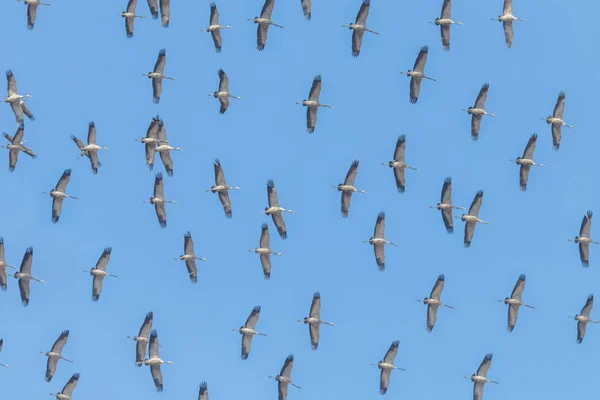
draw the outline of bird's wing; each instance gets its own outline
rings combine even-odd
[[[148,0],[148,3],[151,14],[153,19],[157,19],[158,17],[158,4],[157,0]]]
[[[383,361],[386,363],[393,364],[393,363],[398,351],[399,341],[394,341],[390,346],[384,357]]]
[[[78,138],[74,136],[71,136],[71,138],[76,145],[81,151],[85,146],[85,144]]]
[[[51,349],[52,352],[57,354],[61,354],[64,347],[65,346],[69,336],[69,332],[70,331],[66,330],[62,332],[54,343]]]
[[[155,364],[150,366],[151,373],[156,389],[159,393],[163,391],[163,379],[160,367],[160,364]]]
[[[480,382],[476,382],[474,385],[473,394],[473,400],[482,400],[483,394],[484,383]]]
[[[357,57],[360,53],[363,37],[364,31],[360,30],[361,31],[353,30],[352,37],[352,56]]]
[[[318,323],[315,324],[311,323],[307,325],[309,325],[309,333],[311,342],[311,346],[313,350],[317,350],[319,342],[319,338],[320,324]]]
[[[260,248],[269,248],[270,234],[268,229],[268,225],[264,222],[261,227],[261,235],[259,245]]]
[[[18,128],[11,142],[16,145],[20,145],[23,140],[24,132],[24,125],[25,124],[21,123]]]
[[[9,170],[11,173],[15,169],[18,159],[19,148],[11,148],[9,151]]]
[[[565,103],[565,94],[564,92],[560,92],[553,112],[553,117],[562,119]]]
[[[155,175],[154,190],[154,197],[160,198],[164,198],[164,185],[163,180],[162,173],[158,173]]]
[[[52,219],[51,217],[52,222],[57,223],[60,217],[61,211],[62,210],[63,198],[60,198],[54,197],[52,203]]]
[[[52,379],[55,373],[58,361],[58,359],[53,357],[48,357],[47,362],[47,364],[45,374],[45,381],[49,383]]]
[[[13,101],[15,102],[10,102],[10,105],[15,117],[17,123],[21,123],[23,120],[23,112],[22,105],[17,101]]]
[[[374,231],[374,237],[377,238],[384,238],[385,222],[385,213],[381,211],[378,215]]]
[[[583,341],[586,331],[587,323],[579,321],[578,320],[577,327],[577,343],[581,343]]]
[[[29,246],[24,254],[20,267],[20,272],[26,274],[31,274],[32,261],[33,253],[33,248]]]
[[[92,300],[97,302],[99,298],[102,290],[102,286],[104,277],[100,276],[94,276],[93,279],[92,296]]]
[[[253,335],[243,334],[242,337],[242,343],[241,356],[242,360],[246,360],[248,358],[251,348],[252,341],[253,337]]]
[[[231,203],[228,191],[224,191],[226,192],[218,192],[218,196],[222,205],[225,215],[228,219],[232,217],[232,212]]]
[[[395,146],[394,156],[393,160],[399,162],[404,162],[405,158],[405,149],[406,135],[400,135],[397,140],[396,147]]]
[[[452,204],[451,196],[452,188],[452,181],[451,177],[447,177],[444,181],[444,182],[441,193],[441,198],[440,202],[444,204]]]
[[[309,100],[314,101],[319,101],[320,94],[322,86],[322,79],[321,75],[318,75],[314,77],[313,82],[311,88],[309,92]]]
[[[207,384],[206,382],[202,382],[200,385],[199,389],[198,400],[209,400],[208,393]]]
[[[511,294],[511,298],[520,301],[525,285],[526,280],[526,276],[523,274],[521,274],[518,279],[515,285]]]
[[[523,154],[523,158],[528,159],[532,159],[534,151],[536,146],[537,138],[537,134],[533,133],[535,134],[532,134],[528,141]]]
[[[380,394],[384,395],[387,391],[389,385],[391,374],[391,370],[385,369],[381,369],[380,378]]]
[[[478,191],[469,209],[469,210],[468,214],[472,216],[478,216],[479,211],[482,203],[483,191],[479,190],[481,191]]]
[[[351,165],[349,169],[345,178],[344,185],[353,186],[354,186],[355,179],[357,174],[357,171],[359,166],[359,162],[358,160],[354,160]]]
[[[6,269],[1,267],[0,268],[0,290],[5,291],[7,288],[7,278]],[[1,349],[1,342],[0,344],[0,351]],[[2,260],[0,260],[0,261],[4,261]]]
[[[35,121],[35,118],[33,114],[28,108],[25,104],[23,101],[21,104],[22,111],[31,121]]]
[[[219,97],[220,105],[220,111],[219,109],[220,114],[224,114],[228,108],[229,104],[230,104],[229,99],[228,97]]]
[[[16,94],[18,93],[16,80],[11,70],[7,70],[6,72],[7,82],[7,91],[9,96],[12,94]]]
[[[585,268],[589,266],[589,243],[581,243],[581,242],[577,245],[579,245],[579,249],[580,257],[582,264]]]
[[[517,319],[518,318],[519,306],[515,304],[510,304],[508,308],[508,331],[511,333],[516,325]]]
[[[280,381],[278,383],[278,400],[285,400],[287,399],[288,389],[288,385],[290,385],[286,382],[284,383]]]
[[[167,28],[169,27],[170,17],[170,0],[160,0],[160,5],[161,23],[162,27]]]
[[[440,27],[442,44],[445,51],[450,49],[450,25],[441,25]]]
[[[452,209],[443,209],[441,212],[442,217],[447,233],[453,233],[453,222]]]
[[[593,307],[593,302],[594,300],[593,295],[588,296],[588,297],[584,306],[582,309],[580,314],[585,317],[589,318],[589,315]]]
[[[108,247],[103,250],[103,251],[95,267],[97,269],[104,271],[106,271],[106,268],[111,256],[112,248]]]
[[[18,283],[19,287],[22,304],[23,306],[27,306],[29,304],[30,290],[30,281],[28,280],[19,279]]]
[[[320,294],[321,293],[318,292],[314,293],[310,309],[310,317],[313,318],[320,319],[320,315],[321,303]]]
[[[165,206],[163,202],[158,202],[160,203],[155,203],[155,209],[158,220],[161,227],[164,228],[167,226],[167,219]]]
[[[79,373],[74,373],[67,383],[63,388],[61,392],[64,395],[71,397],[72,393],[74,390],[78,382],[80,375]]]
[[[125,21],[126,37],[129,38],[133,37],[134,31],[134,25],[135,17],[125,17]]]
[[[155,157],[155,152],[156,144],[154,143],[146,143],[145,146],[145,150],[146,162],[150,169],[152,169],[154,163]]]
[[[193,260],[186,260],[185,262],[189,277],[191,282],[193,283],[197,283],[197,273],[196,260],[192,259]]]
[[[71,171],[70,169],[66,169],[63,173],[58,181],[56,186],[56,190],[64,193],[68,184],[70,179]]]
[[[151,122],[147,130],[146,137],[148,138],[152,138],[157,139],[158,137],[158,133],[161,126],[161,121],[158,115],[155,117],[153,117]]]
[[[147,343],[138,341],[137,343],[136,341],[136,366],[141,366],[144,360],[146,352],[146,347]]]
[[[159,142],[160,145],[167,144],[167,137],[166,128],[162,121],[162,119],[159,123],[159,125],[157,133],[157,138]]]
[[[451,17],[451,4],[452,0],[444,0],[443,3],[441,11],[441,18],[444,19],[450,19]]]
[[[262,253],[264,254],[260,254],[260,259],[263,270],[264,278],[266,279],[270,279],[271,268],[270,255],[269,253]]]
[[[415,62],[413,70],[419,72],[423,73],[424,72],[424,68],[427,61],[428,50],[428,46],[423,46],[420,50]]]
[[[484,83],[486,84],[483,84],[477,96],[474,107],[480,109],[484,109],[485,103],[486,102],[489,88],[489,83]]]
[[[476,223],[471,221],[467,221],[465,224],[464,241],[464,247],[470,247],[474,233],[474,231]]]
[[[141,327],[140,328],[138,335],[140,337],[148,338],[149,334],[152,329],[153,321],[153,312],[148,312],[145,317],[144,321]],[[145,354],[145,349],[144,352]]]
[[[282,368],[280,372],[280,376],[284,376],[285,377],[290,378],[293,365],[294,356],[290,354],[286,359]]]
[[[262,51],[264,48],[266,44],[268,33],[269,25],[258,24],[257,31],[257,50]]]
[[[308,106],[307,109],[307,129],[306,129],[308,133],[313,133],[316,126],[318,107],[316,106]]]
[[[222,48],[222,39],[220,29],[216,30],[211,31],[211,35],[213,40],[215,49],[217,53],[220,53]]]
[[[193,239],[190,232],[189,231],[184,234],[184,254],[189,255],[194,255],[194,248]]]
[[[254,307],[247,319],[244,326],[247,328],[254,330],[257,322],[259,318],[260,314],[261,307],[259,306],[255,306],[257,307]]]
[[[473,114],[471,120],[471,136],[473,141],[475,141],[478,139],[478,135],[479,135],[482,117],[482,115]]]
[[[88,156],[90,160],[90,164],[93,172],[95,174],[97,174],[98,169],[101,165],[98,158],[98,154],[97,150],[93,150],[88,152]]]
[[[441,296],[444,286],[445,280],[445,276],[442,274],[440,274],[437,279],[433,287],[429,297],[433,299],[440,300]]]
[[[427,312],[427,326],[426,330],[430,332],[434,327],[437,315],[438,305],[428,305]]]
[[[588,211],[584,217],[583,218],[582,223],[580,229],[580,236],[586,238],[590,239],[591,220],[593,216],[593,215],[592,211]]]
[[[87,140],[88,142],[88,144],[96,144],[96,135],[97,137],[96,131],[95,124],[93,121],[89,123]]]
[[[159,344],[157,332],[155,329],[150,332],[148,353],[150,358],[154,358],[159,357]]]
[[[558,150],[560,145],[561,137],[561,131],[562,126],[557,124],[552,124],[551,127],[552,136],[553,144],[553,149]]]
[[[373,245],[376,262],[377,265],[379,270],[382,271],[385,269],[385,259],[384,248],[384,244],[378,243],[377,243]]]
[[[209,22],[211,26],[214,25],[219,25],[219,13],[217,7],[215,3],[211,3],[210,6],[210,15]]]
[[[423,78],[411,77],[410,84],[410,103],[412,104],[416,104],[418,100],[418,98],[420,91],[420,87],[422,79]]]
[[[3,135],[8,141],[9,142],[12,144],[14,137],[4,132]]]
[[[504,0],[503,7],[503,15],[512,15],[512,0]]]
[[[225,177],[224,176],[224,172],[220,162],[218,159],[215,159],[214,163],[213,163],[215,179],[215,184],[218,185],[222,186],[226,185]]]
[[[511,48],[513,39],[514,34],[513,29],[513,21],[511,20],[506,20],[508,21],[503,21],[503,25],[505,36],[505,40],[507,47]]]
[[[311,18],[311,0],[301,0],[301,3],[303,11],[304,18],[307,20],[310,20]]]
[[[38,5],[36,4],[28,4],[27,11],[27,17],[28,29],[33,29],[35,23],[37,10]]]
[[[153,102],[157,104],[159,103],[162,90],[162,79],[158,78],[152,78],[153,99]]]
[[[396,185],[398,192],[402,193],[405,192],[405,168],[401,168],[395,167],[393,169]]]
[[[489,369],[491,365],[492,355],[493,354],[486,354],[479,367],[477,371],[477,375],[479,376],[486,377]]]
[[[275,2],[275,0],[266,0],[264,4],[260,14],[261,18],[270,19],[271,17]]]
[[[363,3],[362,3],[358,12],[355,20],[355,24],[361,25],[364,26],[366,25],[366,21],[369,13],[370,7],[370,0],[363,0]]]
[[[286,239],[287,237],[287,232],[284,220],[283,219],[281,212],[277,212],[272,214],[272,218],[275,225],[279,234],[282,239]]]
[[[137,0],[129,0],[128,3],[126,10],[129,13],[135,13],[135,11],[137,4]]]
[[[268,201],[269,207],[279,207],[277,192],[274,182],[275,181],[269,180],[267,182],[267,187]]]
[[[154,72],[159,73],[162,75],[163,73],[166,62],[166,49],[162,48],[159,52],[159,54],[156,62],[154,68]]]
[[[224,70],[220,69],[218,72],[218,74],[220,81],[219,88],[219,92],[228,92],[228,87],[229,79]]]
[[[522,191],[526,190],[527,185],[530,171],[531,167],[527,165],[521,165],[520,168],[520,187]]]
[[[160,157],[165,169],[168,176],[172,176],[173,174],[173,163],[172,159],[170,155],[170,150],[165,150],[167,151],[160,151]]]
[[[0,237],[0,263],[3,263],[5,260],[5,247],[4,242],[2,237]]]

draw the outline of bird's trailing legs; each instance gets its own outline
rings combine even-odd
[[[534,163],[529,166],[545,167],[547,166],[543,164]],[[513,159],[509,159],[510,162],[515,162],[518,160]]]
[[[118,276],[116,275],[106,273],[108,274],[102,276],[107,277],[111,277],[118,278]],[[91,270],[83,270],[82,272],[86,273],[90,273]]]
[[[584,322],[591,323],[600,323],[600,320],[597,321],[589,319],[586,321]],[[569,315],[568,318],[576,319],[576,317],[574,316]]]
[[[0,366],[7,368],[11,368],[10,367],[9,365],[0,363]]]

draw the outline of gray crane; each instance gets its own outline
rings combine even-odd
[[[24,4],[27,5],[27,26],[30,31],[34,28],[37,12],[37,9],[39,5],[46,6],[52,5],[48,3],[43,3],[38,0],[16,0],[19,1],[23,1]]]
[[[278,382],[278,400],[286,400],[288,392],[288,385],[290,384],[299,389],[301,389],[301,387],[293,383],[291,379],[291,373],[293,366],[294,354],[288,355],[280,372],[276,377],[269,376],[269,378],[274,379]]]
[[[512,13],[512,0],[504,0],[503,5],[503,10],[502,14],[496,18],[491,18],[491,20],[496,20],[503,23],[503,27],[505,36],[505,41],[508,48],[511,48],[514,34],[513,29],[513,21],[517,20],[524,21],[526,19],[515,17]]]
[[[127,335],[127,338],[134,340],[136,343],[136,366],[140,368],[144,361],[146,353],[146,347],[149,342],[149,334],[152,329],[153,321],[153,312],[151,311],[146,314],[146,315],[142,325],[140,328],[138,335],[133,337]]]
[[[429,208],[435,208],[441,211],[442,218],[448,235],[453,233],[453,220],[452,209],[458,209],[465,210],[464,207],[453,206],[451,197],[452,187],[452,177],[446,177],[441,191],[441,198],[439,203],[435,206],[429,206]]]
[[[304,19],[305,19],[308,21],[310,21],[312,12],[311,11],[311,0],[300,0],[303,12]]]
[[[385,263],[384,244],[390,244],[398,247],[398,244],[387,240],[384,238],[385,220],[385,212],[380,212],[377,218],[374,230],[374,235],[367,240],[363,240],[362,242],[371,244],[374,248],[375,257],[376,261],[379,271],[384,271],[385,267]]]
[[[63,330],[54,343],[50,351],[39,353],[48,357],[45,375],[45,381],[50,382],[55,374],[58,361],[63,360],[70,363],[73,363],[73,361],[67,359],[62,356],[63,349],[67,342],[69,335],[69,330]]]
[[[474,106],[471,106],[466,109],[460,109],[471,115],[471,137],[473,141],[477,141],[479,135],[481,124],[482,117],[485,115],[494,117],[498,116],[495,114],[489,113],[484,109],[487,98],[489,87],[489,83],[482,84],[482,86],[476,98]]]
[[[147,130],[146,136],[142,138],[137,138],[133,140],[139,141],[145,145],[145,149],[146,163],[150,170],[154,169],[153,168],[155,157],[156,147],[159,142],[158,133],[163,123],[159,116],[157,114],[152,120]],[[166,140],[164,143],[167,144]]]
[[[441,11],[441,16],[433,21],[427,21],[430,23],[440,26],[442,43],[444,50],[449,51],[450,49],[450,26],[454,24],[461,25],[465,24],[462,22],[456,22],[451,19],[451,10],[452,0],[444,0]]]
[[[19,287],[21,300],[24,307],[28,307],[30,296],[30,280],[33,280],[43,284],[47,283],[31,275],[31,271],[33,256],[33,248],[29,246],[26,250],[21,263],[19,271],[13,274],[8,274],[8,276],[13,276],[14,278],[19,280]]]
[[[454,307],[447,304],[442,303],[440,298],[444,287],[445,282],[445,278],[444,274],[440,274],[437,279],[432,289],[429,297],[425,297],[423,300],[417,299],[418,302],[422,302],[427,305],[427,322],[426,329],[429,333],[434,328],[437,316],[438,307],[443,306],[449,308],[454,309]]]
[[[404,74],[411,78],[410,85],[410,104],[416,104],[419,96],[421,83],[422,79],[428,79],[434,81],[438,81],[424,74],[424,70],[427,60],[428,50],[428,46],[423,46],[420,50],[414,65],[413,70],[409,70],[405,73],[400,71],[400,74]]]
[[[352,193],[356,192],[361,193],[368,193],[363,190],[359,190],[355,188],[354,183],[357,173],[359,165],[359,160],[354,160],[351,165],[349,169],[345,178],[344,183],[341,183],[336,186],[332,185],[330,186],[335,189],[342,192],[341,201],[341,215],[345,218],[347,218],[351,201]]]
[[[101,255],[94,268],[90,270],[84,270],[83,272],[88,273],[93,277],[92,296],[92,301],[97,302],[100,296],[102,290],[103,280],[106,277],[113,277],[118,278],[118,276],[111,274],[106,272],[107,265],[109,261],[111,256],[112,248],[108,247],[103,250]]]
[[[160,358],[159,353],[159,344],[157,331],[154,329],[150,332],[149,345],[148,350],[149,358],[143,361],[144,365],[150,366],[151,375],[153,379],[157,392],[163,392],[163,379],[160,367],[161,364],[175,364],[171,361],[165,361]]]
[[[186,266],[188,273],[189,278],[192,283],[197,283],[197,273],[196,260],[205,261],[209,260],[206,258],[201,258],[196,256],[194,252],[194,245],[190,230],[184,234],[184,254],[173,260],[178,260],[185,261]]]
[[[530,308],[534,308],[536,307],[523,303],[521,300],[522,295],[525,285],[526,278],[525,274],[521,274],[518,279],[514,287],[510,297],[511,298],[507,297],[503,300],[498,300],[499,302],[503,302],[508,305],[508,332],[512,332],[516,324],[518,316],[519,308],[520,306],[524,306]]]
[[[281,28],[285,28],[282,26],[274,23],[271,18],[275,3],[275,0],[266,0],[261,11],[260,17],[248,18],[247,21],[252,21],[256,24],[258,24],[257,29],[257,44],[256,48],[260,51],[264,50],[266,43],[268,34],[268,30],[271,25]]]
[[[254,252],[260,255],[260,259],[261,263],[263,269],[264,279],[269,280],[271,273],[271,266],[270,255],[274,254],[282,257],[282,253],[274,252],[270,247],[270,235],[267,224],[263,223],[261,227],[261,235],[259,243],[259,247],[253,250],[248,250],[248,252]]]
[[[181,148],[172,147],[167,140],[166,126],[160,121],[157,134],[158,144],[153,151],[159,152],[161,160],[164,166],[166,172],[168,176],[173,176],[173,163],[172,159],[170,155],[170,151],[181,151]]]
[[[218,193],[218,196],[223,208],[226,218],[231,218],[232,214],[231,203],[229,195],[229,190],[241,190],[241,188],[236,186],[229,186],[226,182],[224,175],[223,169],[219,160],[220,159],[215,159],[213,163],[214,168],[215,180],[215,185],[210,188],[204,191],[207,192]]]
[[[218,53],[220,53],[222,49],[222,44],[221,29],[232,28],[228,25],[219,25],[219,13],[216,5],[213,1],[210,5],[210,11],[209,26],[206,30],[206,32],[210,32],[214,43],[215,51]]]
[[[491,383],[498,384],[499,382],[487,379],[487,374],[489,369],[491,365],[493,354],[489,353],[490,354],[486,354],[478,369],[476,373],[472,374],[471,378],[465,377],[465,379],[469,379],[474,383],[473,396],[473,400],[481,400],[483,396],[483,390],[485,383]]]
[[[511,162],[514,162],[518,165],[520,165],[520,190],[525,191],[527,187],[529,175],[530,170],[532,166],[545,167],[545,165],[536,163],[533,160],[533,154],[536,146],[537,138],[537,134],[533,133],[530,137],[524,150],[522,157],[518,157],[515,159],[510,159]]]
[[[152,18],[155,19],[157,19],[159,14],[159,11],[158,0],[148,0],[148,4]]]
[[[216,91],[212,94],[208,94],[208,96],[212,96],[220,101],[220,109],[219,113],[224,114],[229,106],[229,98],[242,99],[242,97],[232,95],[228,89],[229,79],[224,70],[219,68],[218,73],[220,82],[218,91]]]
[[[23,120],[24,109],[23,108],[25,100],[32,97],[31,95],[24,95],[18,94],[17,85],[13,72],[10,69],[5,72],[7,79],[7,97],[3,98],[5,103],[10,103],[11,108],[15,117],[18,126]],[[34,119],[31,116],[30,119]]]
[[[551,125],[551,130],[553,142],[553,150],[559,150],[561,139],[562,131],[561,127],[564,126],[571,129],[574,129],[574,126],[566,124],[563,118],[566,97],[565,93],[561,91],[558,96],[556,104],[552,115],[545,118],[541,118],[539,119],[544,120]]]
[[[155,176],[154,187],[154,195],[150,197],[148,201],[141,201],[144,203],[148,203],[154,205],[159,224],[160,224],[161,228],[165,228],[167,225],[167,218],[166,214],[165,203],[179,204],[178,202],[171,200],[166,200],[164,197],[164,186],[162,173],[158,172]]]
[[[465,222],[464,243],[463,243],[465,248],[469,248],[471,244],[474,233],[476,223],[490,224],[490,222],[482,220],[478,218],[479,211],[482,204],[483,193],[480,189],[476,194],[467,214],[462,214],[461,220]]]
[[[583,267],[589,267],[589,244],[592,243],[596,244],[600,244],[600,242],[594,241],[590,239],[591,220],[592,220],[593,213],[590,209],[584,216],[581,224],[580,231],[579,235],[572,239],[567,239],[576,243],[580,246],[579,247],[580,259]]]
[[[0,339],[0,352],[2,351],[3,343],[3,339]],[[10,368],[10,366],[6,364],[0,363],[0,366],[7,368]]]
[[[334,326],[334,323],[321,320],[320,314],[321,304],[321,296],[319,292],[314,292],[312,301],[310,309],[309,317],[305,317],[301,320],[297,320],[297,322],[302,322],[309,325],[309,332],[312,350],[318,350],[320,331],[320,324],[324,324]]]
[[[51,219],[53,223],[57,223],[60,217],[62,209],[62,204],[64,199],[67,198],[78,200],[78,197],[71,196],[66,194],[66,188],[69,182],[71,174],[71,169],[67,169],[63,171],[63,172],[54,189],[52,189],[48,192],[42,192],[42,194],[48,194],[53,199],[52,206],[52,217]]]
[[[287,232],[286,228],[285,223],[282,216],[282,212],[289,212],[293,214],[294,210],[282,208],[279,204],[277,191],[273,180],[269,179],[267,182],[268,207],[266,207],[264,211],[260,211],[259,214],[271,215],[274,223],[277,229],[279,234],[282,239],[287,239]]]
[[[121,16],[125,19],[125,23],[126,37],[129,38],[133,37],[134,33],[134,24],[135,18],[145,18],[145,16],[135,15],[135,11],[137,4],[137,0],[128,0],[126,11],[121,12]]]
[[[166,63],[166,49],[162,48],[159,52],[159,54],[153,70],[152,72],[142,73],[143,76],[146,76],[150,79],[152,79],[153,101],[156,105],[159,103],[162,90],[162,79],[176,80],[176,78],[166,76],[163,74]]]
[[[318,108],[321,107],[333,108],[332,105],[325,104],[321,104],[319,100],[322,84],[322,75],[318,75],[314,77],[312,85],[309,94],[309,100],[304,99],[302,102],[296,102],[296,104],[300,104],[305,107],[307,107],[307,114],[306,118],[307,122],[307,127],[306,131],[312,134],[314,131],[316,125]]]
[[[54,394],[51,393],[50,395],[55,396],[57,400],[72,400],[72,394],[78,382],[80,377],[80,373],[74,373],[67,383],[63,388],[61,392]]]
[[[237,329],[231,329],[234,331],[238,331],[242,335],[241,354],[241,359],[245,361],[248,357],[251,349],[252,340],[254,335],[267,336],[266,334],[255,331],[255,326],[259,318],[261,307],[256,305],[251,312],[244,325]]]
[[[358,57],[361,50],[364,32],[369,32],[379,36],[379,33],[374,31],[367,28],[366,23],[370,9],[370,0],[363,0],[356,17],[354,23],[350,23],[347,25],[342,25],[342,27],[346,27],[351,30],[353,30],[352,39],[352,53],[351,53],[353,57]]]
[[[5,247],[3,237],[0,237],[0,290],[5,291],[7,290],[7,279],[6,268],[16,269],[16,266],[10,265],[5,262]]]
[[[405,159],[406,135],[400,135],[397,140],[394,152],[394,157],[392,161],[386,162],[382,162],[381,165],[387,165],[393,169],[396,186],[399,193],[405,193],[405,169],[419,170],[406,164]]]
[[[98,154],[97,154],[99,150],[109,150],[109,147],[104,147],[97,145],[96,140],[97,134],[95,125],[94,121],[90,121],[88,125],[87,146],[79,139],[73,135],[71,135],[71,138],[77,146],[80,151],[80,156],[87,156],[90,160],[91,167],[94,174],[97,174],[98,169],[101,165],[98,159]]]
[[[585,336],[588,323],[600,323],[600,321],[595,321],[590,319],[589,315],[593,307],[594,295],[589,295],[584,306],[579,314],[574,315],[576,316],[567,316],[570,318],[574,318],[577,322],[577,343],[581,344]]]
[[[25,146],[24,144],[27,140],[23,140],[24,132],[24,125],[22,121],[16,132],[14,137],[4,132],[3,135],[10,143],[10,144],[0,147],[4,147],[9,150],[9,171],[13,172],[16,166],[19,152],[23,152],[35,160],[38,156],[34,154],[32,150]]]
[[[370,364],[373,366],[377,366],[381,370],[380,377],[380,394],[385,395],[388,389],[392,370],[399,370],[406,371],[405,369],[397,367],[393,364],[398,351],[399,343],[398,339],[397,341],[393,341],[390,347],[386,353],[383,360],[378,362],[377,364]]]
[[[207,384],[207,382],[205,381],[200,384],[199,389],[198,400],[209,400]]]

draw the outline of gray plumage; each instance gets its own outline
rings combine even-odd
[[[391,375],[391,369],[381,368],[380,377],[380,392],[381,396],[386,394],[389,386]],[[393,365],[395,358],[397,354],[399,345],[399,341],[393,341],[385,355],[382,363],[392,364]]]
[[[202,382],[199,387],[199,389],[198,400],[209,400],[208,390],[207,386],[207,382]]]
[[[85,144],[79,139],[72,134],[71,138],[76,144],[80,151],[80,156],[85,156],[89,158],[93,174],[97,174],[98,168],[102,165],[99,161],[98,156],[98,150],[108,148],[85,148]],[[97,134],[95,124],[92,120],[88,125],[87,146],[97,146],[96,138]]]
[[[23,144],[24,128],[23,122],[21,122],[16,132],[14,138],[6,133],[3,133],[3,135],[10,143],[10,145],[3,146],[9,150],[9,171],[13,172],[16,166],[18,160],[18,156],[19,152],[22,152],[34,159],[38,156],[34,154],[32,150],[27,147]]]
[[[525,306],[529,308],[534,308],[534,307],[523,303],[521,300],[522,295],[524,290],[526,278],[525,274],[521,274],[518,279],[509,298],[508,297],[504,299],[504,303],[508,305],[508,323],[507,328],[508,332],[512,332],[515,328],[518,316],[519,309],[521,306]]]
[[[40,283],[45,283],[45,281],[37,279],[31,275],[31,271],[33,258],[33,248],[29,246],[26,250],[21,263],[19,271],[12,276],[19,281],[18,283],[22,305],[26,307],[29,303],[30,295],[30,280],[34,280]]]
[[[125,21],[125,25],[126,37],[129,38],[133,37],[134,33],[134,26],[135,18],[146,18],[142,16],[135,15],[135,12],[137,4],[137,0],[128,0],[126,11],[122,13],[122,17],[123,17]]]
[[[300,0],[303,12],[304,19],[309,20],[307,21],[311,20],[311,0]]]
[[[398,247],[398,244],[387,240],[384,238],[385,222],[385,212],[380,212],[377,218],[374,230],[374,234],[368,241],[364,240],[363,242],[373,245],[375,255],[376,263],[378,267],[379,271],[384,271],[385,267],[385,263],[384,244],[391,244]]]
[[[587,322],[599,322],[597,321],[593,321],[589,320],[590,316],[590,313],[593,308],[594,297],[593,295],[589,295],[584,306],[581,311],[579,316],[588,319],[585,321],[578,320],[577,327],[577,344],[581,344],[585,336],[586,332]]]
[[[160,8],[161,24],[163,28],[168,28],[170,23],[170,0],[160,0]]]
[[[358,160],[354,160],[351,165],[348,171],[344,181],[344,186],[354,186],[357,173],[358,172],[359,162]],[[341,200],[341,215],[345,218],[347,218],[349,212],[350,204],[352,196],[353,191],[342,191]]]
[[[307,127],[306,131],[311,134],[314,132],[316,126],[317,118],[317,114],[319,107],[333,108],[332,105],[325,104],[321,104],[319,101],[322,85],[322,75],[318,75],[314,77],[309,94],[308,100],[304,100],[301,102],[296,102],[297,104],[301,104],[302,106],[307,107],[306,122],[307,120]]]
[[[7,264],[5,260],[5,246],[4,242],[3,237],[0,236],[0,290],[5,291],[7,290],[7,279],[6,268],[16,269],[16,267],[11,265]]]
[[[146,352],[146,348],[149,341],[149,335],[152,329],[153,321],[153,312],[151,311],[146,314],[146,315],[142,325],[141,326],[138,335],[132,339],[136,340],[136,366],[141,367],[145,358]]]
[[[268,34],[268,30],[271,25],[281,28],[283,27],[272,22],[271,17],[275,4],[275,0],[266,0],[261,11],[260,18],[256,16],[253,20],[257,25],[257,44],[256,48],[260,51],[264,50],[266,43]]]
[[[463,214],[461,218],[465,223],[464,241],[463,243],[465,248],[469,248],[471,244],[473,238],[475,226],[477,222],[489,224],[489,222],[480,220],[478,217],[479,211],[482,205],[483,191],[479,190],[476,194],[467,214]]]
[[[287,239],[287,231],[285,223],[282,216],[282,211],[280,210],[271,213],[272,219],[276,227],[279,234],[282,239]],[[268,202],[269,208],[275,207],[279,207],[277,190],[273,180],[267,180],[267,188]]]
[[[57,400],[64,400],[66,399],[71,400],[73,392],[76,387],[80,377],[80,373],[76,373],[72,375],[72,376],[65,385],[62,390],[62,391],[56,394],[55,395]]]
[[[45,353],[48,358],[45,376],[45,381],[50,382],[55,374],[58,361],[61,359],[71,363],[73,362],[62,357],[62,353],[63,349],[67,342],[69,335],[69,329],[62,332],[54,343],[50,351],[50,352]]]
[[[53,223],[57,223],[59,221],[62,210],[62,205],[64,198],[68,198],[77,199],[77,197],[70,196],[66,195],[66,188],[70,180],[71,173],[71,169],[67,169],[63,171],[63,172],[54,189],[52,189],[49,193],[52,198],[52,217],[51,219]]]
[[[252,341],[254,334],[245,333],[241,332],[242,334],[241,355],[241,359],[245,360],[248,358],[251,348]],[[248,329],[254,331],[255,327],[260,315],[261,307],[256,305],[251,312],[242,328]]]
[[[377,35],[380,34],[367,28],[366,23],[369,14],[370,8],[370,0],[363,0],[356,17],[354,23],[350,23],[347,25],[342,25],[342,27],[347,27],[353,31],[352,36],[352,53],[351,53],[353,57],[358,57],[361,50],[364,32],[368,31]]]
[[[105,276],[103,273],[95,274],[94,271],[95,270],[103,272],[106,272],[107,265],[109,261],[111,256],[112,248],[107,246],[103,251],[94,268],[89,272],[93,276],[92,295],[92,299],[95,303],[98,301],[102,290],[103,280]],[[113,275],[105,275],[107,276],[115,276]]]
[[[159,14],[158,0],[148,0],[148,5],[153,19],[157,19]]]

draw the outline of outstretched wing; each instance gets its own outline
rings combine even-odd
[[[270,19],[271,17],[275,2],[275,0],[266,0],[264,4],[260,14],[261,18]]]
[[[355,24],[365,26],[370,9],[370,0],[363,0],[363,3],[362,3],[358,12],[355,20]]]
[[[431,332],[434,327],[436,321],[438,306],[437,304],[429,304],[427,310],[427,324],[426,331]]]
[[[465,224],[464,241],[464,247],[469,248],[471,244],[474,233],[474,230],[476,223],[471,221],[467,221]]]
[[[503,27],[505,35],[505,42],[508,48],[511,48],[513,40],[514,33],[513,30],[513,21],[511,20],[505,20],[507,21],[503,21]]]
[[[423,46],[420,50],[415,62],[413,70],[417,72],[421,72],[422,73],[424,72],[424,68],[427,61],[428,50],[428,46]]]
[[[537,134],[533,133],[530,137],[524,150],[523,157],[521,158],[532,160],[537,140]]]
[[[351,165],[349,169],[345,178],[344,185],[349,186],[354,186],[356,176],[359,165],[359,161],[358,160],[354,160]]]
[[[480,109],[484,109],[487,98],[489,87],[489,83],[484,83],[486,84],[483,84],[479,92],[475,102],[474,108]]]
[[[287,239],[287,232],[285,223],[282,216],[281,212],[277,212],[272,214],[272,218],[275,225],[279,234],[282,239]]]
[[[264,50],[266,44],[268,33],[269,25],[258,24],[257,31],[257,50],[261,51]]]
[[[170,19],[170,0],[160,0],[160,8],[161,20],[161,24],[163,28],[167,28],[169,27]]]
[[[153,19],[157,19],[158,17],[158,10],[159,12],[158,5],[158,1],[156,0],[148,0],[148,3],[151,14]]]
[[[565,105],[565,93],[561,91],[559,94],[553,113],[553,117],[562,119]]]
[[[531,167],[527,165],[521,165],[520,168],[520,189],[525,192],[527,185],[530,171]]]
[[[474,114],[473,113],[471,120],[471,137],[474,142],[478,139],[478,135],[479,135],[482,117],[482,115]]]
[[[232,216],[232,212],[231,203],[228,191],[223,191],[225,192],[218,192],[218,195],[224,211],[226,218],[231,218]]]
[[[309,20],[311,19],[311,0],[301,0],[301,3],[303,11],[304,19]]]
[[[412,104],[416,104],[418,100],[418,98],[420,91],[420,87],[422,79],[423,78],[411,77],[410,86],[410,103]]]
[[[472,216],[478,216],[480,208],[482,203],[483,191],[479,190],[476,194],[472,203],[469,209],[469,210],[468,214]]]
[[[352,56],[357,57],[360,53],[363,37],[364,31],[360,30],[353,30],[352,37]]]

